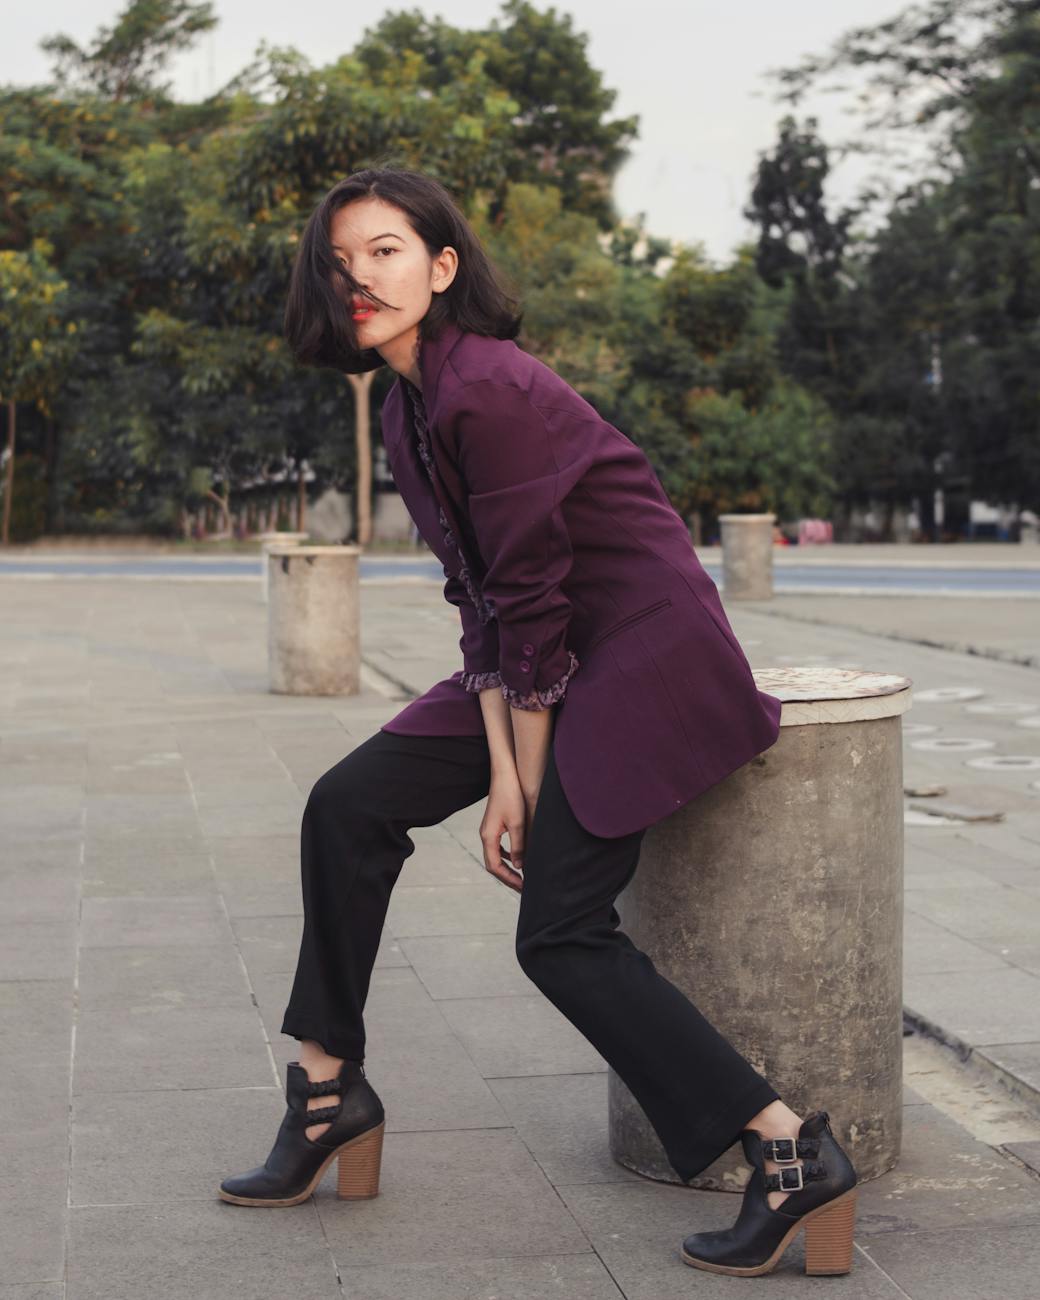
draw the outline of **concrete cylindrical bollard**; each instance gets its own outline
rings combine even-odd
[[[259,533],[257,539],[260,544],[261,597],[264,604],[269,602],[269,568],[267,558],[271,546],[301,543],[306,540],[309,534],[305,532],[277,531]]]
[[[269,689],[275,693],[328,696],[355,694],[360,690],[360,601],[358,575],[359,546],[286,546],[272,546],[268,554],[270,597],[268,608]]]
[[[783,1100],[799,1114],[823,1108],[864,1180],[891,1169],[900,1151],[902,1108],[902,985],[903,823],[901,714],[911,706],[911,679],[853,669],[805,667],[754,671],[757,687],[784,701],[777,744],[647,831],[636,873],[617,901],[622,927],[655,964],[774,1086]],[[660,1180],[679,1181],[642,1109],[612,1068],[608,1080],[611,1151],[621,1165]],[[750,1173],[738,1142],[689,1183],[700,1188],[741,1191]]]
[[[726,599],[768,599],[773,597],[773,532],[777,517],[772,513],[742,514],[732,513],[719,516],[720,531],[723,556],[723,594]]]

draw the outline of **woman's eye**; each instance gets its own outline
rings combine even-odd
[[[393,246],[385,246],[377,250],[379,252],[395,252],[398,250]]]

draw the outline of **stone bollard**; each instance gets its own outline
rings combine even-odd
[[[257,539],[260,543],[260,558],[261,592],[262,603],[268,603],[269,597],[269,570],[267,558],[270,547],[276,545],[287,545],[305,541],[309,535],[305,532],[277,531],[269,531],[258,534]]]
[[[268,555],[270,598],[268,609],[269,690],[274,693],[327,696],[357,694],[360,688],[360,606],[358,564],[361,548],[353,545],[293,546],[271,546]]]
[[[719,516],[723,563],[723,592],[725,599],[768,599],[773,597],[773,531],[777,516],[772,513],[743,514],[732,513]]]
[[[823,1108],[864,1180],[891,1169],[900,1152],[902,1109],[902,949],[903,873],[902,714],[911,704],[911,678],[852,669],[805,667],[754,671],[757,687],[783,700],[780,735],[775,745],[662,821],[647,829],[636,874],[616,902],[622,926],[634,942],[768,1080],[797,1114]],[[610,1068],[608,1082],[611,1152],[621,1165],[656,1179],[679,1182],[653,1129],[622,1080]],[[690,1181],[692,1187],[740,1191],[750,1174],[738,1142]]]

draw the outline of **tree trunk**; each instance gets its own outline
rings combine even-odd
[[[303,461],[299,459],[297,463],[298,472],[297,495],[297,516],[296,531],[303,533],[306,529],[306,509],[307,503]]]
[[[375,371],[368,371],[361,374],[347,376],[354,396],[356,453],[357,467],[355,487],[355,499],[356,543],[360,546],[367,546],[371,540],[372,528],[371,509],[372,485],[371,419],[370,398]]]
[[[10,524],[12,509],[14,478],[14,463],[16,444],[16,403],[10,399],[7,403],[8,413],[8,458],[3,506],[2,535],[2,545],[8,545],[10,540]]]
[[[47,416],[45,422],[45,483],[46,487],[44,531],[49,534],[55,532],[57,498],[60,484],[59,469],[59,435],[53,416]]]
[[[217,536],[229,537],[233,535],[230,507],[230,481],[225,479],[225,494],[223,498],[211,489],[205,494],[216,503],[220,509],[221,515],[221,526],[217,532]]]

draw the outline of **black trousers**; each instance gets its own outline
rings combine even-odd
[[[703,1170],[736,1140],[749,1119],[780,1095],[623,933],[614,902],[636,871],[644,830],[616,838],[597,838],[578,823],[563,792],[551,748],[527,842],[515,945],[518,963],[535,985],[587,1039],[626,1084],[652,1124],[677,1175],[686,1181]],[[490,777],[489,747],[485,736],[409,736],[378,731],[321,776],[311,790],[301,825],[301,860],[304,924],[297,968],[281,1031],[298,1039],[313,1039],[335,1057],[363,1059],[366,1050],[363,1012],[392,888],[415,846],[407,830],[432,825],[488,796]]]

